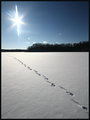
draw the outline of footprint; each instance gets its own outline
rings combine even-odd
[[[33,70],[28,66],[27,68],[31,70]]]
[[[46,76],[44,79],[48,80],[48,78]]]
[[[74,94],[70,92],[71,97],[72,96],[76,96]]]
[[[55,84],[49,81],[45,81],[51,84],[51,86],[55,87]]]
[[[74,96],[74,94],[68,91],[66,91],[66,93],[72,96]]]
[[[51,83],[51,86],[55,87],[55,84],[53,83]]]
[[[65,91],[68,95],[75,96],[72,92],[67,91],[67,89],[63,88],[65,87],[59,86],[61,89],[65,90]]]
[[[36,74],[40,76],[42,75],[38,73],[37,73]]]
[[[47,80],[49,79],[44,75],[43,74],[44,79],[48,79]]]
[[[87,110],[87,107],[83,106],[82,105],[82,109]]]
[[[87,111],[87,107],[82,105],[77,101],[73,99],[70,99],[75,103],[81,108]]]

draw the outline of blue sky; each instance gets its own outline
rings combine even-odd
[[[24,2],[26,1],[18,2],[13,2],[15,1],[9,2],[11,1],[5,2],[3,1],[1,4],[1,38],[2,48],[11,48],[15,49],[17,48],[22,49],[26,48],[34,43],[48,43],[52,44],[59,43],[66,43],[71,42],[69,43],[84,41],[88,41],[89,39],[89,15],[89,6],[87,1],[85,2],[86,1],[81,2],[77,1],[69,2],[71,1],[65,2],[67,1],[61,2],[63,1],[56,2],[52,1],[52,2],[41,1],[43,2],[30,1]],[[22,21],[26,24],[20,24],[20,33],[18,37],[17,30],[17,26],[11,27],[14,23],[13,21],[9,20],[10,16],[13,17],[15,16],[15,10],[16,10],[15,6],[17,6],[18,10],[18,15],[19,17],[23,15],[24,16],[22,19]]]

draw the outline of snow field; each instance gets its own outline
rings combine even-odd
[[[2,53],[2,118],[88,118],[88,53]]]

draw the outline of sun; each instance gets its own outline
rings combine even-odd
[[[20,33],[20,26],[21,24],[25,24],[22,20],[22,19],[24,16],[23,15],[19,17],[18,13],[18,9],[16,4],[15,9],[15,16],[14,17],[10,17],[10,20],[14,22],[14,25],[13,23],[12,27],[16,26],[17,28],[17,34],[19,37]]]

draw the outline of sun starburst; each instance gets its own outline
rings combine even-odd
[[[23,15],[19,17],[18,13],[18,9],[16,4],[15,9],[15,16],[14,17],[10,17],[10,20],[14,22],[14,25],[13,23],[12,27],[17,26],[17,34],[19,37],[20,33],[20,26],[21,24],[25,24],[22,20],[22,19],[24,16]]]

